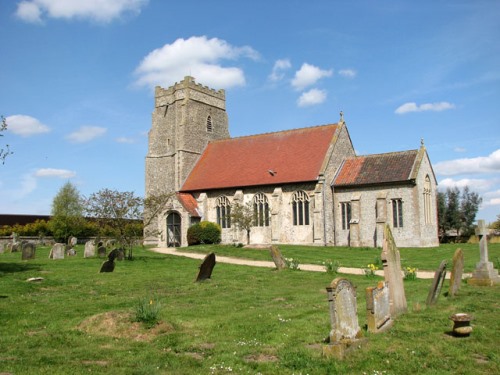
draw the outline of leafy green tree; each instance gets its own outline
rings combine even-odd
[[[246,231],[247,237],[247,244],[251,243],[250,242],[250,237],[251,229],[253,225],[254,221],[254,213],[252,205],[248,203],[244,205],[237,203],[232,206],[231,211],[231,222],[235,225],[240,229]]]
[[[460,214],[460,192],[457,186],[453,188],[448,188],[446,193],[447,197],[447,207],[445,215],[445,220],[447,224],[448,228],[453,229],[457,231],[457,237],[459,234],[461,225]]]
[[[58,240],[66,243],[70,236],[79,236],[85,225],[85,219],[83,216],[83,209],[82,200],[79,192],[75,186],[70,182],[66,182],[62,187],[54,198],[52,203],[51,218],[49,222],[49,225],[54,237]]]
[[[500,230],[500,214],[497,215],[497,220],[491,224],[491,228],[495,230]]]
[[[2,162],[3,165],[7,156],[12,154],[13,152],[10,151],[10,147],[7,143],[6,145],[1,147],[0,150],[0,159]],[[0,127],[0,137],[4,136],[3,132],[7,130],[7,124],[6,120],[4,116],[0,116],[1,120]]]
[[[438,224],[438,229],[440,238],[440,242],[442,242],[446,236],[446,232],[450,229],[445,219],[446,218],[447,202],[447,197],[446,192],[442,192],[438,191],[437,196],[437,202]]]
[[[479,207],[482,202],[482,198],[475,192],[470,191],[470,189],[466,186],[463,191],[461,197],[460,209],[461,217],[461,234],[467,236],[474,234],[474,223]]]

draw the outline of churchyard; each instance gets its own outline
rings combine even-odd
[[[11,374],[263,374],[491,374],[500,372],[500,356],[498,352],[500,286],[470,286],[464,279],[453,297],[446,296],[450,280],[445,280],[439,296],[432,305],[426,304],[433,279],[411,279],[403,281],[408,310],[393,318],[392,326],[381,332],[368,328],[374,322],[367,307],[366,288],[375,295],[383,296],[383,277],[372,275],[347,275],[286,269],[280,270],[216,263],[210,279],[195,283],[201,261],[156,253],[139,247],[134,250],[134,260],[115,260],[113,272],[99,272],[105,260],[97,255],[84,257],[84,245],[75,245],[76,255],[50,259],[51,247],[37,247],[34,259],[22,260],[22,252],[0,253],[0,373]],[[379,261],[381,249],[367,249],[278,246],[284,257],[298,259],[299,264],[338,261],[342,266],[364,268]],[[480,259],[479,244],[451,244],[429,249],[400,249],[402,265],[434,272],[443,260],[448,260],[448,273],[457,247],[463,249],[464,273],[471,273]],[[332,328],[331,301],[336,297],[347,296],[350,311],[357,310],[357,316],[359,339],[343,359],[324,355],[327,338],[339,334]],[[204,245],[183,250],[261,260],[272,260],[268,249],[247,249],[230,246]],[[449,318],[458,312],[472,315],[470,336],[458,337],[452,333],[454,322]],[[156,312],[158,322],[149,325],[135,321],[139,308]],[[489,258],[498,270],[500,244],[489,244]],[[348,294],[337,287],[347,285]]]

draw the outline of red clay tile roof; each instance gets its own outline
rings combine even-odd
[[[289,183],[296,182],[315,181],[320,173],[323,162],[333,138],[338,128],[337,124],[328,125],[243,137],[216,141],[209,143],[182,187],[181,191],[195,191],[225,188]]]
[[[389,183],[407,181],[412,179],[412,171],[418,154],[418,150],[406,151],[355,157],[346,160],[342,166],[341,169],[334,180],[333,185],[337,187],[341,186],[364,185]]]
[[[187,193],[176,193],[177,197],[179,201],[192,217],[200,217],[200,215],[198,211],[198,204],[196,200],[191,194]]]

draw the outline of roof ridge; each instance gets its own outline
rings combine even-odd
[[[298,128],[268,132],[256,134],[249,135],[245,135],[241,136],[228,138],[215,140],[208,142],[211,143],[215,143],[227,141],[234,140],[249,138],[264,136],[275,134],[286,133],[290,133],[299,131],[304,130],[312,130],[317,128],[333,126],[337,126],[340,124],[336,123],[332,123],[330,124],[317,125],[306,127]]]
[[[397,151],[382,153],[373,154],[359,155],[349,158],[352,159],[360,158],[364,157],[365,158],[383,156],[387,156],[400,154],[412,152],[417,152],[417,154],[419,150],[417,149],[410,149],[412,150],[407,150]]]

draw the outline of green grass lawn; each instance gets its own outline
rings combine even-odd
[[[500,374],[500,357],[498,353],[498,335],[500,328],[498,316],[500,287],[475,287],[463,284],[456,298],[441,296],[436,306],[429,308],[424,305],[431,280],[405,281],[409,311],[397,319],[392,329],[384,334],[371,334],[363,330],[367,343],[343,361],[322,358],[321,347],[330,330],[329,313],[325,288],[336,275],[324,273],[285,270],[280,272],[271,269],[221,264],[216,265],[211,280],[194,284],[200,261],[155,253],[139,248],[134,251],[135,260],[117,262],[114,273],[98,274],[102,259],[83,259],[81,246],[76,257],[57,260],[48,260],[49,248],[38,248],[36,260],[21,261],[21,253],[0,254],[0,373],[25,374],[284,374]],[[347,249],[305,248],[282,246],[283,253],[312,263],[337,258],[346,266],[363,266],[379,254],[378,250],[350,249],[360,264],[352,264],[339,256]],[[148,299],[161,304],[160,324],[150,329],[133,320],[135,307],[140,299]],[[356,285],[359,323],[362,328],[366,323],[365,288],[376,284],[382,278],[346,275]],[[467,312],[474,316],[472,336],[465,338],[456,338],[449,335],[452,325],[449,316],[457,312]],[[412,257],[414,264],[436,268],[442,258],[451,257],[457,245],[428,251],[432,255]],[[270,259],[268,251],[227,248],[223,252],[231,250]],[[29,277],[44,277],[42,282],[26,282]],[[211,247],[218,254],[223,247]],[[490,252],[498,254],[498,248]]]

